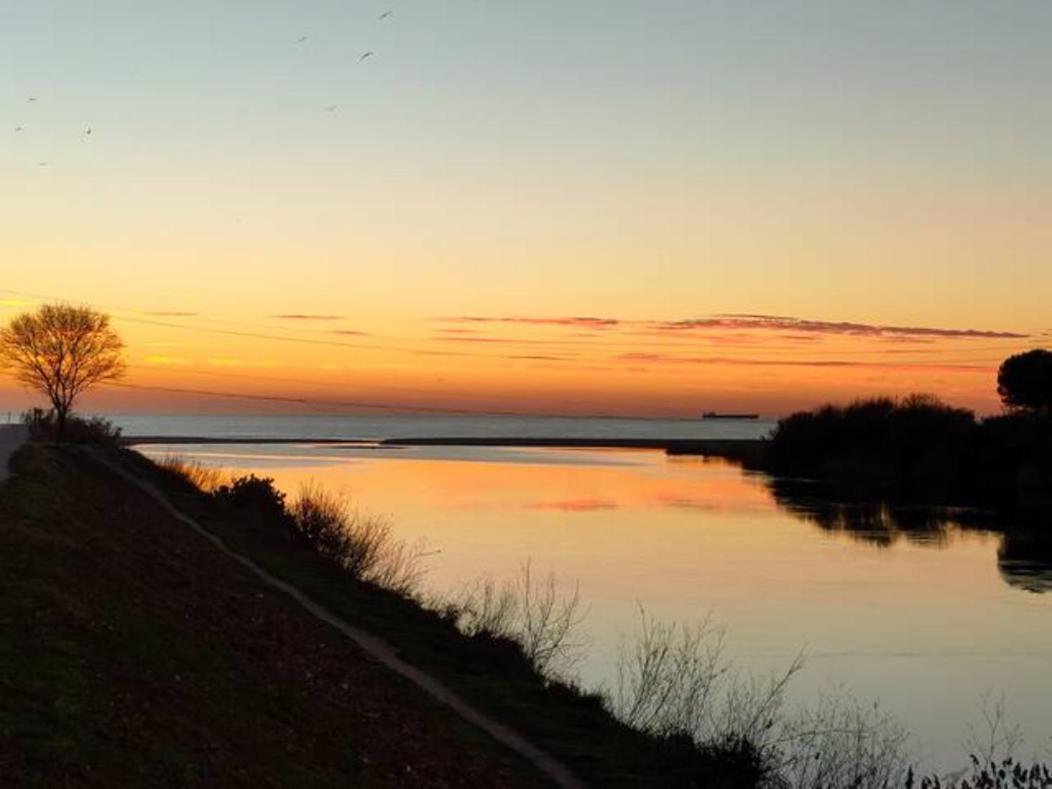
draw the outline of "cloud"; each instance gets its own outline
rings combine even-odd
[[[194,363],[193,359],[182,357],[178,357],[163,355],[147,355],[144,360],[148,365],[165,366],[188,366]]]
[[[624,323],[619,319],[587,316],[549,317],[508,316],[496,317],[471,316],[439,318],[440,321],[457,323],[512,324],[543,326],[555,326],[596,329],[605,329],[614,328]]]
[[[521,354],[519,355],[508,355],[500,358],[512,360],[543,361],[551,361],[555,362],[568,361],[573,361],[575,357],[571,356],[540,355],[538,354]]]
[[[513,344],[519,344],[525,341],[508,338],[504,338],[484,336],[439,336],[432,338],[438,341],[456,343],[467,343],[471,344],[480,343]]]
[[[331,334],[345,336],[357,336],[364,337],[371,336],[371,333],[358,330],[348,329],[335,329],[328,332]]]
[[[615,500],[600,498],[581,498],[577,499],[532,502],[526,506],[531,509],[554,510],[569,512],[581,512],[616,509],[619,505]]]
[[[559,317],[513,316],[465,316],[437,318],[442,322],[466,325],[479,324],[505,324],[535,326],[555,326],[591,330],[604,330],[632,328],[634,334],[671,337],[704,332],[707,339],[729,343],[747,343],[758,332],[779,332],[783,338],[801,342],[824,335],[875,338],[892,342],[918,342],[942,339],[1026,339],[1031,336],[1021,332],[984,329],[911,326],[804,318],[758,313],[719,313],[705,317],[673,320],[632,320],[621,318],[582,316]],[[441,329],[445,333],[464,333],[466,329]]]
[[[781,316],[745,313],[723,313],[711,317],[668,321],[654,321],[648,325],[661,332],[681,332],[719,330],[759,330],[869,337],[900,340],[906,338],[977,339],[1025,339],[1029,335],[1006,331],[887,325],[840,321],[805,319]]]
[[[986,364],[941,363],[927,362],[890,362],[831,359],[822,360],[794,359],[760,359],[712,356],[681,356],[648,352],[631,352],[620,354],[615,358],[619,361],[637,364],[734,365],[741,366],[774,367],[853,368],[907,369],[912,370],[945,371],[988,371],[992,368]]]
[[[275,368],[279,366],[275,361],[266,359],[262,360],[248,360],[236,357],[211,357],[206,360],[207,366],[223,368],[230,367],[268,369]]]
[[[328,321],[343,320],[344,316],[324,314],[290,313],[284,314],[273,315],[269,317],[281,320],[302,321]]]
[[[557,348],[567,346],[579,345],[582,343],[556,339],[519,338],[503,337],[498,337],[474,334],[464,335],[451,335],[447,336],[439,334],[431,338],[434,342],[469,344],[486,344],[519,345],[553,347]]]

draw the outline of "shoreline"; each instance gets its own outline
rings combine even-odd
[[[121,443],[126,446],[168,444],[177,445],[205,444],[222,445],[282,445],[305,444],[392,449],[402,447],[498,447],[568,449],[638,449],[663,451],[671,455],[693,455],[719,457],[753,466],[762,458],[768,444],[766,439],[601,438],[530,437],[418,437],[370,439],[298,438],[250,438],[228,437],[164,436],[149,435],[123,437]]]

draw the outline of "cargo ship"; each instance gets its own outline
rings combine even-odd
[[[759,419],[759,414],[753,413],[723,413],[712,411],[707,411],[702,414],[702,419],[745,420],[755,420]]]

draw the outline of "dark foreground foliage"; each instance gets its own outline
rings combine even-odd
[[[11,475],[0,487],[0,787],[347,787],[529,787],[546,785],[529,765],[501,748],[374,660],[202,538],[138,488],[99,462],[97,448],[30,443],[15,453]],[[108,455],[118,463],[131,455],[114,449]]]
[[[1012,356],[1005,360],[999,368],[998,377],[998,392],[1004,404],[1010,408],[1035,410],[1047,413],[1052,412],[1052,351],[1041,349],[1035,349]]]
[[[51,442],[60,441],[75,444],[92,444],[116,446],[121,438],[121,430],[106,419],[98,417],[67,416],[64,426],[60,426],[59,420],[54,411],[36,408],[24,413],[22,418],[29,430],[30,438],[35,441]]]
[[[1027,766],[1011,757],[995,760],[991,759],[984,761],[973,755],[971,772],[968,776],[953,780],[931,776],[917,780],[911,772],[907,778],[905,789],[1052,789],[1052,768],[1046,765],[1034,764]]]
[[[384,674],[354,647],[229,560],[137,489],[96,460],[101,456],[162,489],[167,497],[226,543],[345,619],[395,644],[402,657],[443,681],[481,709],[514,727],[567,764],[589,785],[608,787],[810,787],[876,789],[899,786],[903,773],[892,782],[835,768],[857,764],[836,729],[809,739],[808,761],[821,766],[822,781],[785,781],[751,738],[731,737],[701,745],[682,728],[659,726],[641,732],[612,716],[604,698],[540,673],[520,643],[483,628],[469,635],[458,626],[458,612],[422,606],[411,592],[394,591],[359,575],[294,526],[298,512],[267,479],[248,479],[207,494],[178,474],[119,449],[30,445],[21,450],[0,498],[0,551],[6,570],[0,577],[0,785],[263,785],[462,786],[544,785],[527,767],[500,753],[478,732]],[[1032,783],[928,782],[924,787],[1047,787],[1014,767]],[[308,514],[317,530],[339,528],[346,513],[322,509]],[[854,717],[814,719],[844,721],[853,741]]]
[[[437,605],[421,600],[413,551],[393,538],[385,523],[353,511],[319,489],[306,489],[291,504],[270,478],[240,477],[205,493],[180,472],[177,464],[160,467],[127,452],[123,462],[135,464],[136,472],[154,480],[182,508],[235,548],[353,623],[378,634],[398,648],[402,657],[443,681],[480,708],[517,729],[568,766],[590,785],[609,787],[682,787],[742,789],[761,786],[770,768],[753,744],[740,738],[702,745],[686,734],[641,732],[614,717],[602,696],[585,691],[572,681],[547,674],[520,637],[505,635],[500,628],[481,627],[468,633],[461,628],[464,611],[455,604]]]
[[[766,469],[775,475],[819,479],[832,483],[839,494],[886,497],[895,500],[933,503],[981,505],[1016,514],[1041,516],[1052,510],[1052,417],[1038,412],[1020,412],[978,421],[971,411],[951,407],[928,395],[914,395],[901,400],[879,398],[859,401],[843,407],[828,405],[813,411],[797,413],[780,421],[771,439],[765,462]]]

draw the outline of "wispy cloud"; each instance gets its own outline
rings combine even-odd
[[[324,314],[294,313],[273,315],[272,314],[271,318],[282,320],[297,321],[330,321],[343,320],[344,316]]]
[[[767,367],[842,368],[868,368],[940,371],[990,371],[990,365],[984,364],[918,362],[889,362],[858,360],[828,359],[765,359],[718,356],[690,356],[645,352],[630,352],[621,354],[616,357],[617,361],[636,364],[713,365],[727,365]]]
[[[759,313],[719,313],[703,317],[671,320],[661,319],[642,320],[608,317],[579,316],[559,317],[513,315],[509,316],[464,316],[436,318],[437,321],[468,326],[473,324],[543,326],[550,326],[591,330],[629,329],[635,334],[671,337],[705,333],[706,338],[728,343],[747,343],[759,332],[777,332],[785,339],[800,341],[825,335],[874,338],[897,342],[949,339],[1025,339],[1031,336],[1023,332],[985,329],[925,326],[914,326],[803,318]],[[449,334],[468,331],[461,328],[439,330]]]
[[[616,509],[618,505],[616,500],[601,498],[580,498],[576,499],[532,502],[526,505],[528,509],[555,510],[569,512],[581,512]]]
[[[362,337],[373,336],[368,332],[350,329],[334,329],[329,331],[330,334],[345,336],[355,336]]]
[[[744,313],[725,313],[703,318],[650,322],[651,327],[662,332],[683,332],[721,330],[755,330],[900,339],[905,338],[918,338],[969,339],[973,338],[996,339],[1026,339],[1028,334],[1006,331],[933,327],[927,326],[905,326],[795,318],[791,317]]]
[[[155,317],[195,317],[199,315],[199,313],[187,311],[147,311],[142,314],[144,314]]]
[[[551,347],[558,349],[566,346],[582,345],[582,342],[563,339],[503,337],[483,335],[473,333],[466,335],[455,334],[451,335],[438,334],[431,337],[436,342],[462,344],[490,344]]]
[[[148,365],[159,366],[172,366],[179,367],[188,366],[194,364],[194,360],[189,358],[164,355],[147,355],[144,360]]]
[[[554,326],[595,329],[605,329],[614,328],[624,323],[620,319],[588,316],[552,317],[506,316],[491,317],[487,316],[456,316],[436,319],[445,322],[459,323],[506,324],[516,324],[538,326]]]
[[[453,343],[482,344],[519,344],[524,341],[510,338],[505,338],[473,335],[471,336],[437,336],[433,338],[437,341]]]
[[[567,356],[544,355],[536,354],[518,354],[516,355],[507,355],[501,358],[512,360],[541,361],[550,361],[554,362],[571,361],[575,358],[573,355]]]
[[[224,368],[231,367],[268,369],[275,368],[279,366],[277,362],[268,359],[258,360],[249,360],[236,357],[211,357],[206,360],[206,364],[211,367]]]

